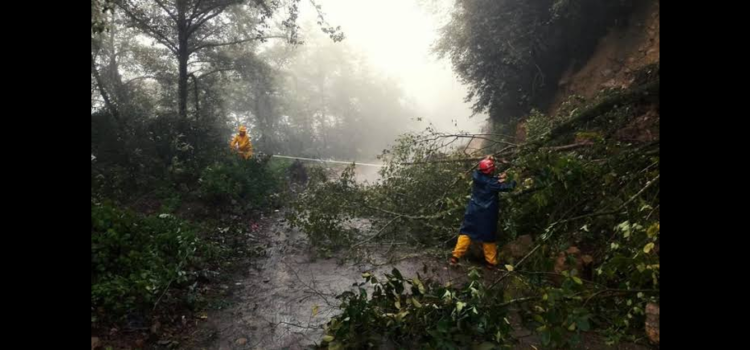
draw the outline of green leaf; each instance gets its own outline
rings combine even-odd
[[[506,264],[505,267],[507,271],[511,272],[515,269],[514,268],[512,265]]]
[[[415,298],[411,298],[411,301],[413,305],[417,308],[422,308],[422,306],[420,302],[416,299]]]
[[[548,346],[550,344],[551,340],[551,333],[549,330],[545,330],[540,333],[540,335],[542,343],[544,346]]]
[[[407,316],[410,313],[407,311],[403,311],[401,312],[396,316],[399,321],[403,320],[403,318]]]
[[[425,294],[425,288],[423,284],[418,278],[415,278],[411,281],[417,286],[419,291],[421,294]]]
[[[656,245],[652,242],[646,244],[643,249],[644,253],[648,254],[655,246]]]
[[[631,231],[631,226],[629,221],[625,221],[617,225],[617,229],[623,232],[623,236],[627,239],[630,235]]]
[[[461,303],[460,301],[456,303],[456,308],[459,313],[460,313],[466,304],[462,302]]]
[[[590,330],[590,326],[589,322],[587,318],[581,318],[577,321],[577,325],[580,330],[585,332]]]
[[[659,232],[660,228],[660,224],[658,222],[653,224],[648,228],[647,233],[647,234],[649,238],[653,238]]]
[[[329,343],[333,341],[335,339],[334,336],[329,335],[325,335],[327,336],[324,336],[322,340],[323,342],[327,342]]]
[[[442,333],[446,333],[449,331],[451,324],[451,323],[450,319],[446,318],[444,318],[439,321],[438,322],[437,326],[437,330]]]
[[[583,281],[579,278],[575,276],[572,277],[572,278],[574,282],[580,285],[584,284],[583,283]]]

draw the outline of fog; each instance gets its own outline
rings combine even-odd
[[[488,119],[486,115],[472,115],[471,104],[463,101],[468,91],[459,81],[447,59],[439,60],[431,50],[453,2],[442,0],[306,0],[299,2],[298,33],[301,45],[289,40],[289,27],[282,24],[292,10],[282,6],[273,16],[267,28],[258,23],[258,10],[250,5],[232,7],[207,24],[191,47],[209,47],[186,55],[187,73],[178,73],[179,56],[167,37],[177,34],[169,28],[160,36],[133,26],[121,11],[111,18],[111,30],[92,39],[92,62],[102,74],[92,78],[92,112],[119,110],[129,118],[142,118],[143,126],[166,115],[178,114],[183,120],[194,119],[207,134],[192,136],[186,147],[214,138],[209,142],[221,144],[228,141],[241,125],[245,125],[257,151],[267,154],[371,163],[403,133],[421,131],[429,127],[442,132],[479,132]],[[168,14],[151,2],[136,2],[161,20],[170,20]],[[228,42],[257,34],[270,36],[268,41],[240,40],[243,44],[215,45],[216,40]],[[339,27],[346,38],[336,43],[321,28]],[[111,89],[111,103],[101,94]],[[322,13],[324,23],[318,23]]]
[[[442,23],[441,13],[447,11],[453,1],[438,1],[428,4],[422,4],[416,0],[318,0],[331,25],[340,25],[346,36],[345,43],[354,48],[365,57],[368,62],[381,73],[393,77],[399,81],[403,90],[414,102],[418,112],[424,119],[422,126],[432,122],[440,131],[459,130],[478,132],[487,120],[486,115],[479,115],[469,118],[472,113],[470,104],[463,102],[467,91],[458,81],[447,60],[438,60],[431,52],[430,48],[438,36],[438,30]],[[308,2],[303,2],[307,7],[302,11],[309,19],[315,13]]]

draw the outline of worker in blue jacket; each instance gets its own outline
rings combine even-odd
[[[495,268],[498,264],[497,255],[496,235],[499,210],[499,192],[507,192],[513,190],[516,185],[515,181],[507,182],[507,174],[503,172],[497,177],[492,176],[495,170],[495,162],[493,157],[489,156],[478,163],[478,168],[473,174],[472,194],[466,210],[463,223],[460,229],[458,240],[450,260],[451,264],[457,264],[459,259],[467,252],[472,240],[482,243],[485,260],[489,269]]]

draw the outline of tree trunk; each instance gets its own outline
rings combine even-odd
[[[187,120],[187,104],[188,92],[187,88],[188,80],[187,66],[188,56],[186,52],[183,51],[181,46],[178,60],[179,66],[178,89],[178,112],[180,117]]]
[[[122,77],[119,73],[119,65],[117,59],[118,54],[115,39],[117,27],[115,11],[113,8],[110,21],[110,35],[107,43],[108,47],[109,61],[107,69],[107,80],[110,85],[111,96],[110,97],[119,108],[119,110],[124,110],[126,118],[128,115],[127,107],[130,99],[129,96],[129,92],[125,87],[122,80]]]
[[[188,61],[190,53],[188,49],[188,28],[186,18],[185,0],[178,0],[177,4],[178,20],[177,24],[178,30],[178,54],[177,56],[179,68],[178,83],[178,111],[179,115],[183,120],[187,120],[188,79],[188,70],[187,72]]]
[[[191,79],[192,77],[194,88],[194,102],[196,114],[196,119],[198,119],[200,110],[199,107],[199,92],[198,81],[195,75],[194,74],[190,74]]]
[[[111,101],[107,92],[105,88],[102,80],[96,67],[95,60],[92,52],[91,57],[91,70],[103,99],[104,99],[105,104],[114,118],[119,122],[119,113],[115,105]]]

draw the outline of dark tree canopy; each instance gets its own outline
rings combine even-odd
[[[513,122],[534,107],[542,107],[549,102],[557,87],[557,79],[573,60],[584,60],[606,29],[614,24],[616,18],[622,17],[630,1],[626,0],[456,0],[450,21],[442,30],[442,35],[434,50],[441,56],[449,58],[456,72],[469,89],[466,101],[473,101],[475,112],[488,111],[493,120],[505,123]]]

